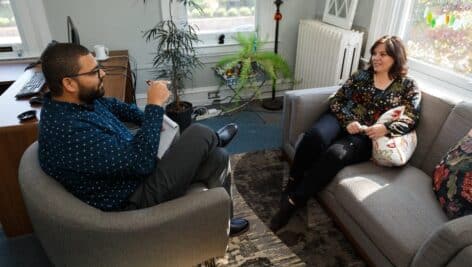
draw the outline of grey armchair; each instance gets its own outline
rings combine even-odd
[[[228,230],[231,200],[224,188],[205,189],[202,185],[196,185],[186,196],[152,207],[139,210],[119,212],[103,212],[84,203],[69,193],[54,179],[43,172],[40,167],[37,156],[38,143],[34,143],[25,152],[21,160],[19,170],[19,181],[25,203],[35,232],[52,263],[57,266],[192,266],[212,258],[224,256],[228,240]]]

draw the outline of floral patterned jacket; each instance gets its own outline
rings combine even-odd
[[[361,70],[351,76],[330,100],[330,109],[336,116],[339,122],[345,127],[351,122],[358,121],[360,124],[370,126],[376,123],[377,119],[385,112],[397,106],[405,106],[404,116],[394,122],[384,123],[392,136],[404,135],[414,129],[419,119],[421,97],[421,93],[416,83],[413,79],[405,77],[401,77],[394,80],[385,90],[381,90],[374,87],[373,77],[373,73],[365,70]]]

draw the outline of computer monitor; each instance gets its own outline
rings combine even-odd
[[[68,41],[69,43],[80,44],[80,40],[78,32],[74,25],[70,16],[67,16],[67,27]]]

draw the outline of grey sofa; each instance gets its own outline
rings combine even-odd
[[[223,188],[206,189],[201,185],[194,185],[188,194],[180,198],[145,209],[121,212],[103,212],[84,203],[69,193],[55,180],[44,173],[40,168],[37,156],[37,143],[33,143],[25,152],[21,160],[19,170],[19,181],[25,203],[35,232],[52,263],[57,266],[193,266],[211,258],[224,256],[228,240],[229,222],[231,199]],[[228,171],[221,175],[229,175]]]
[[[432,175],[435,166],[446,152],[472,128],[472,103],[456,103],[435,97],[423,92],[420,122],[417,129],[418,146],[410,162],[405,167],[393,168],[381,167],[368,162],[349,166],[340,171],[332,182],[319,195],[319,199],[333,216],[345,233],[352,241],[369,263],[376,266],[472,266],[472,215],[449,221],[442,210],[432,190]],[[327,87],[292,91],[285,93],[283,117],[283,149],[289,159],[293,159],[296,146],[302,135],[320,114],[328,109],[328,97],[340,87]]]

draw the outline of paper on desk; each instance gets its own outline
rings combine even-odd
[[[179,125],[167,116],[165,115],[164,114],[163,119],[162,127],[160,135],[160,141],[157,155],[159,159],[161,158],[170,146],[177,138],[179,135]]]

